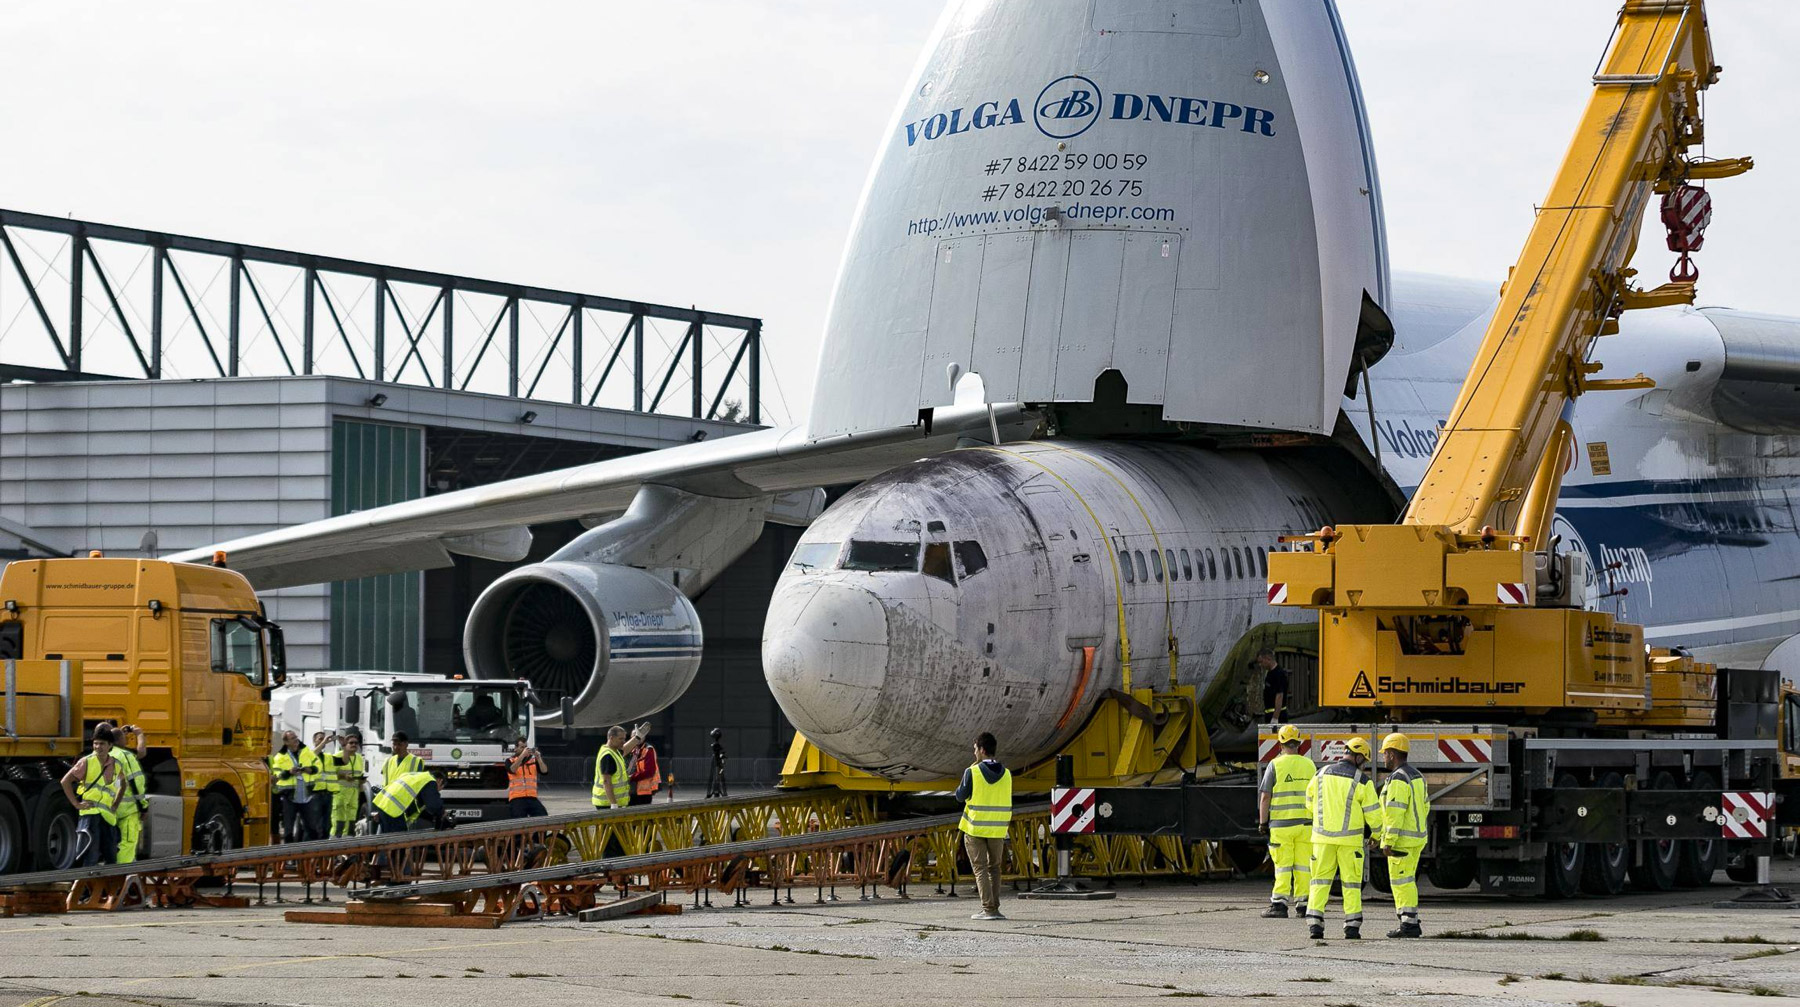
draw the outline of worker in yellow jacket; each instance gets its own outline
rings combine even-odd
[[[1409,764],[1410,741],[1405,734],[1391,733],[1382,741],[1381,752],[1388,774],[1382,796],[1383,812],[1379,843],[1386,860],[1399,926],[1386,935],[1390,938],[1414,938],[1422,936],[1418,913],[1418,894],[1416,879],[1420,854],[1428,842],[1430,803],[1424,776]]]
[[[1274,883],[1269,906],[1261,915],[1265,918],[1288,918],[1290,906],[1299,910],[1309,895],[1312,820],[1305,801],[1306,791],[1318,770],[1311,759],[1299,753],[1301,742],[1298,729],[1292,724],[1280,726],[1277,737],[1281,750],[1268,765],[1259,784],[1259,824],[1268,831],[1270,856],[1274,867]]]
[[[1324,914],[1333,880],[1341,877],[1345,939],[1358,939],[1363,918],[1361,899],[1364,879],[1366,828],[1380,828],[1382,821],[1379,800],[1371,780],[1363,768],[1372,755],[1368,739],[1353,736],[1345,745],[1346,757],[1319,770],[1307,787],[1305,801],[1312,820],[1310,888],[1307,909],[1310,938],[1324,939]]]

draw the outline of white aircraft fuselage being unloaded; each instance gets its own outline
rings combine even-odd
[[[952,777],[968,759],[954,742],[988,730],[1005,740],[1008,761],[1021,766],[1037,762],[1070,741],[1108,690],[1178,684],[1209,688],[1237,640],[1272,617],[1265,598],[1266,555],[1281,534],[1316,529],[1331,516],[1381,520],[1389,504],[1348,458],[1326,449],[1284,452],[1208,451],[1188,446],[1121,442],[1033,441],[960,450],[890,471],[854,489],[807,529],[778,585],[767,617],[763,652],[766,678],[786,715],[807,738],[845,763],[897,780]]]

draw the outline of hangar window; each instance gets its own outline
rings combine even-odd
[[[1138,578],[1140,582],[1149,583],[1149,575],[1144,554],[1140,549],[1135,552],[1135,559]]]
[[[889,571],[917,571],[919,562],[920,548],[918,542],[892,542],[851,540],[843,565],[844,569],[876,572]]]
[[[922,570],[924,574],[954,584],[955,582],[951,567],[951,555],[949,543],[936,542],[927,544],[924,548]]]
[[[1164,578],[1164,571],[1162,557],[1158,550],[1153,549],[1150,552],[1151,563],[1155,580],[1160,583]]]
[[[840,547],[840,543],[801,543],[795,549],[790,560],[790,566],[806,571],[829,569],[835,560]]]
[[[966,578],[982,572],[988,565],[988,560],[980,543],[972,540],[954,542],[954,550],[960,576]]]
[[[1184,579],[1190,581],[1194,579],[1194,573],[1188,550],[1184,548],[1180,550],[1180,556]]]

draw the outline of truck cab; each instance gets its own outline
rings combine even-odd
[[[297,674],[271,696],[270,709],[275,737],[285,730],[295,730],[307,745],[316,732],[341,735],[353,730],[361,733],[366,763],[366,794],[382,787],[382,767],[394,750],[393,737],[397,732],[408,735],[410,749],[438,779],[447,810],[460,821],[508,817],[506,762],[520,736],[535,746],[533,694],[525,681],[472,680],[376,671],[344,671]]]

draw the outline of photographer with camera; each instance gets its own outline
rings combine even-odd
[[[514,751],[507,761],[508,783],[508,804],[511,818],[544,817],[549,814],[538,796],[538,782],[540,775],[547,771],[547,766],[542,756],[536,749],[528,747],[524,736],[515,740]]]

